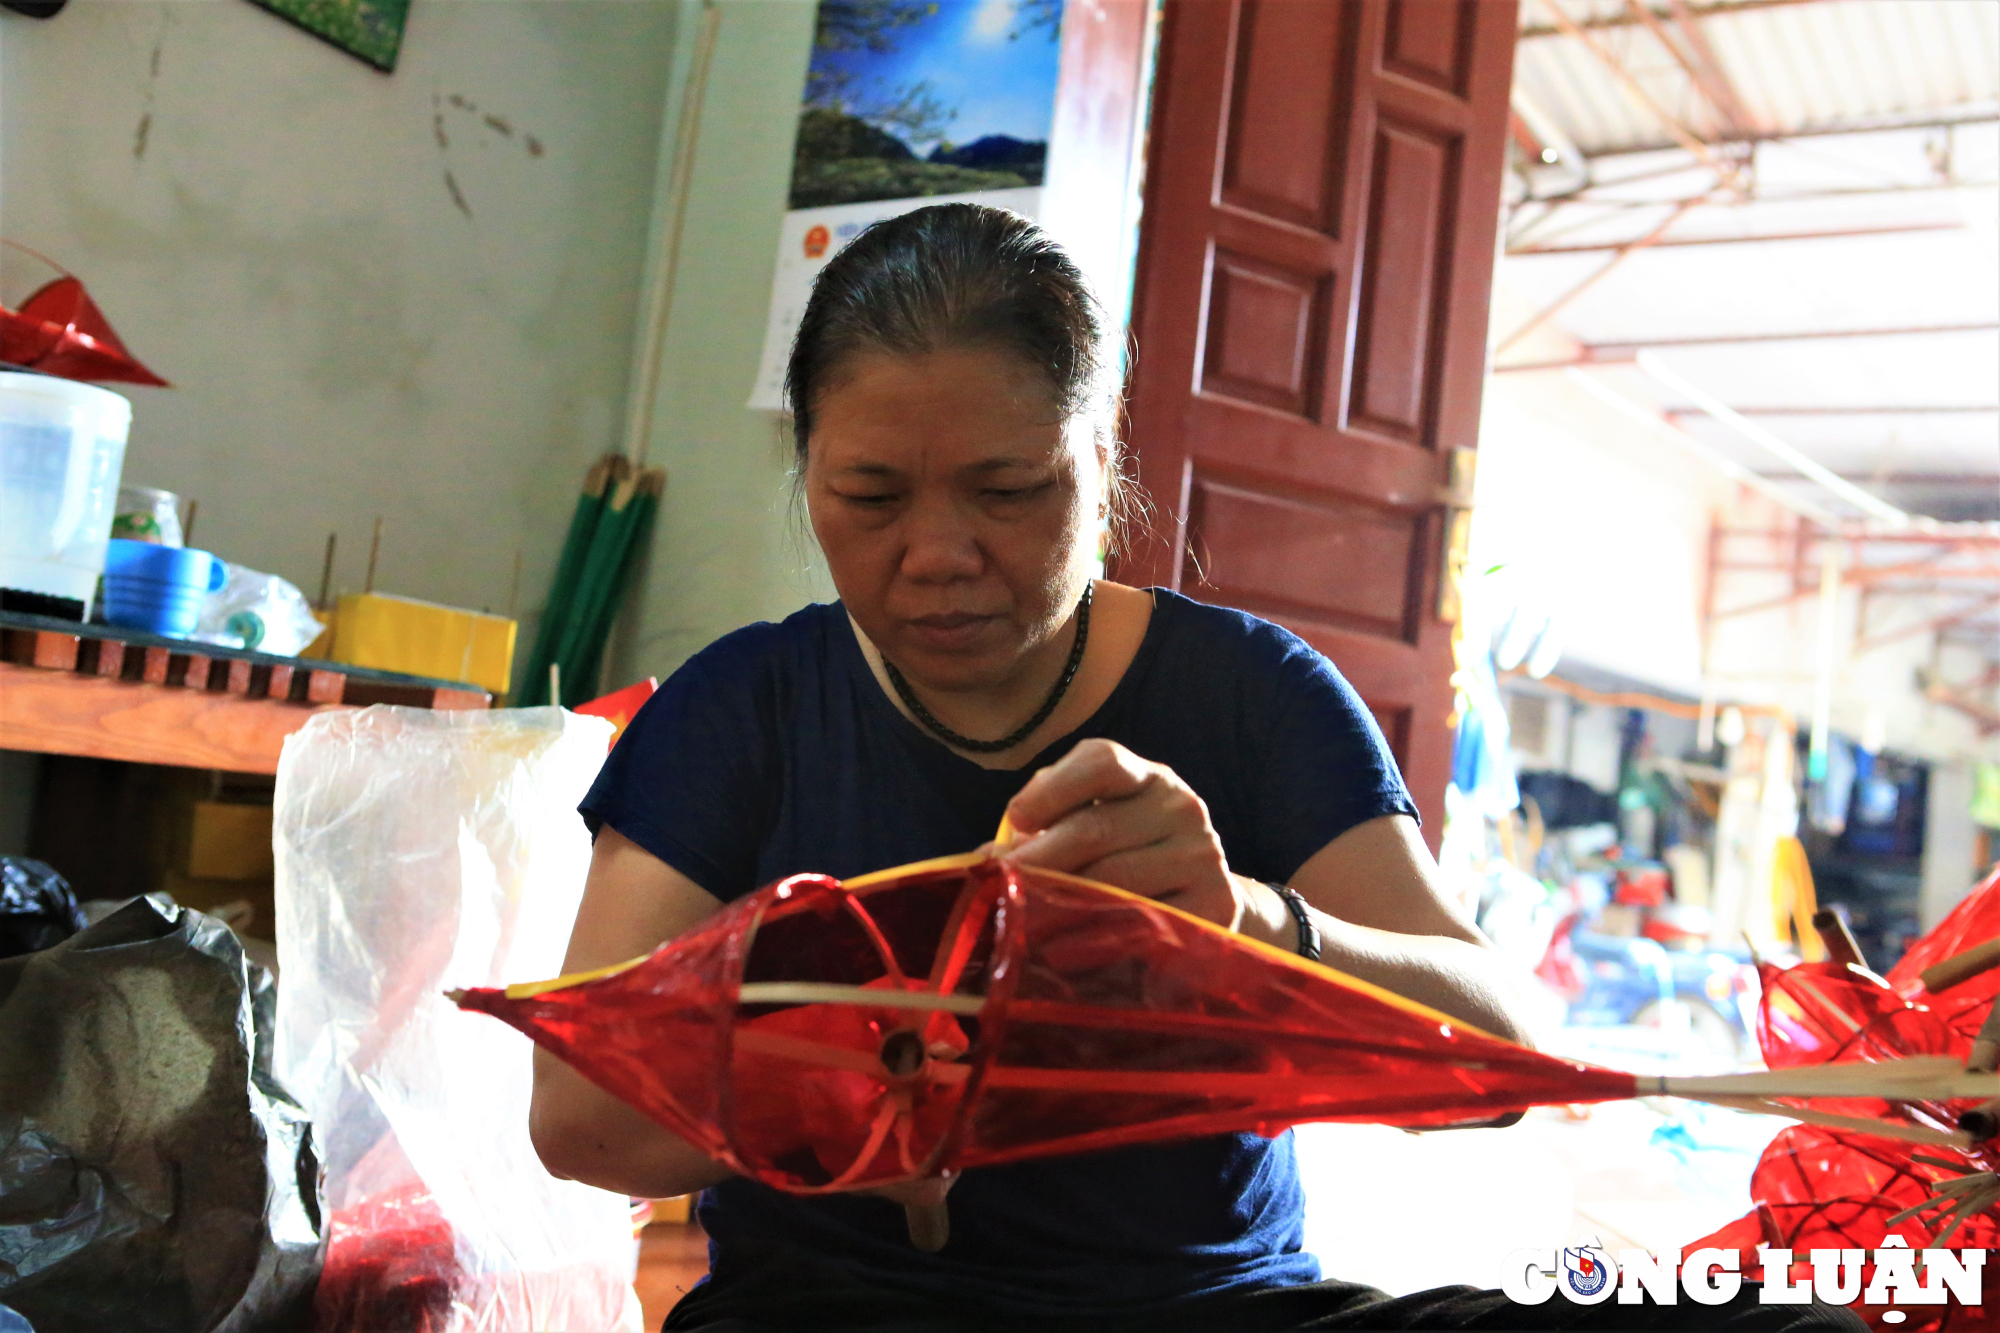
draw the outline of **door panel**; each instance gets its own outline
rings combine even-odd
[[[1219,248],[1213,257],[1201,391],[1244,400],[1298,416],[1318,415],[1322,339],[1331,285],[1326,277],[1285,267]]]
[[[1438,306],[1449,297],[1449,242],[1455,221],[1450,198],[1458,146],[1455,140],[1382,117],[1373,143],[1374,173],[1360,315],[1353,336],[1355,356],[1350,424],[1398,439],[1435,448],[1427,389],[1434,382],[1441,348],[1431,334],[1447,322]]]
[[[1436,842],[1451,751],[1451,626],[1437,617],[1449,452],[1475,445],[1515,21],[1512,0],[1165,0],[1134,316],[1137,353],[1130,385],[1130,436],[1141,480],[1163,513],[1115,572],[1278,620],[1329,655],[1375,711]]]
[[[1472,11],[1481,0],[1389,0],[1386,16],[1383,65],[1385,70],[1429,85],[1443,92],[1463,96],[1470,69],[1475,25]]]
[[[1342,171],[1341,111],[1348,99],[1346,89],[1327,79],[1327,70],[1350,70],[1351,13],[1340,3],[1299,3],[1295,0],[1244,0],[1237,28],[1236,55],[1227,138],[1222,151],[1222,201],[1245,211],[1332,233]]]
[[[1226,481],[1205,470],[1195,473],[1190,498],[1192,526],[1199,538],[1190,558],[1206,557],[1203,569],[1183,571],[1183,587],[1192,573],[1222,602],[1278,620],[1301,618],[1411,642],[1416,636],[1413,589],[1422,579],[1421,521],[1406,513],[1339,496],[1307,497],[1294,488],[1278,490]]]

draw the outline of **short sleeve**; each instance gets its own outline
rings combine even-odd
[[[711,646],[679,668],[637,713],[611,753],[579,809],[594,836],[606,824],[725,902],[753,887],[756,851],[768,816],[769,777],[777,761],[774,743],[776,708],[769,686],[769,672],[758,670],[755,636],[744,630]]]
[[[1419,815],[1374,715],[1330,661],[1301,641],[1296,640],[1279,669],[1279,685],[1254,781],[1259,845],[1274,867],[1274,879],[1287,881],[1308,859],[1347,830],[1384,815]]]

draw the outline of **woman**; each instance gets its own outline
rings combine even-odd
[[[1102,331],[1081,274],[1028,222],[1000,210],[949,204],[874,225],[825,266],[801,324],[787,378],[804,503],[841,600],[727,635],[682,666],[632,723],[582,808],[598,839],[565,970],[593,968],[647,951],[771,879],[811,870],[844,877],[979,846],[1006,815],[1022,836],[1009,857],[1126,887],[1280,947],[1312,949],[1328,964],[1508,1037],[1522,1035],[1499,958],[1440,892],[1410,799],[1371,716],[1329,662],[1287,632],[1245,614],[1091,578],[1099,536],[1122,502]],[[1301,1197],[1290,1139],[1238,1135],[1004,1167],[863,1195],[799,1198],[744,1180],[548,1058],[539,1055],[532,1132],[553,1172],[641,1197],[704,1191],[700,1217],[712,1240],[712,1274],[668,1318],[668,1329],[1293,1327],[1328,1318],[1410,1328],[1441,1310],[1330,1282],[1302,1250]],[[935,1255],[911,1246],[901,1204],[946,1198],[951,1240]],[[1462,1318],[1484,1313],[1506,1326],[1555,1311],[1462,1292],[1437,1294]]]

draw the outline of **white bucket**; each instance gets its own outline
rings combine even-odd
[[[130,403],[119,394],[71,380],[35,374],[0,372],[0,588],[23,590],[81,601],[87,614],[104,563],[131,417]]]

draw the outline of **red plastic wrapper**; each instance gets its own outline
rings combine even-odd
[[[1953,1225],[1950,1209],[1930,1209],[1892,1223],[1893,1218],[1937,1195],[1942,1184],[2000,1169],[2000,1146],[1990,1141],[1964,1149],[1912,1144],[1802,1125],[1782,1132],[1766,1150],[1752,1178],[1753,1213],[1684,1249],[1708,1246],[1738,1250],[1745,1275],[1760,1277],[1759,1245],[1792,1251],[1795,1280],[1807,1277],[1812,1249],[1874,1250],[1893,1234],[1917,1251],[1941,1243],[1952,1248],[2000,1249],[2000,1205],[1972,1213]],[[1987,878],[1883,978],[1858,966],[1823,963],[1760,969],[1765,984],[1757,1031],[1766,1062],[1772,1068],[1839,1062],[1877,1062],[1915,1055],[1946,1055],[1963,1060],[2000,987],[2000,970],[1991,971],[1931,996],[1918,979],[1932,965],[2000,934],[2000,871]],[[2000,1328],[2000,1264],[1988,1263],[1982,1273],[1984,1304],[1896,1307],[1855,1302],[1853,1308],[1875,1328],[1910,1333],[1955,1333]],[[1967,1102],[1853,1100],[1818,1104],[1818,1109],[1951,1129]],[[1870,1261],[1862,1266],[1864,1285],[1876,1275]]]
[[[943,859],[848,882],[798,875],[746,897],[644,959],[574,979],[461,993],[459,1004],[502,1018],[609,1090],[738,1172],[795,1194],[854,1189],[966,1168],[1231,1131],[1275,1132],[1304,1121],[1368,1121],[1424,1128],[1478,1121],[1537,1104],[1622,1099],[1636,1094],[1633,1076],[1536,1053],[1317,964],[1230,933],[1175,909],[1107,886],[976,855]]]

